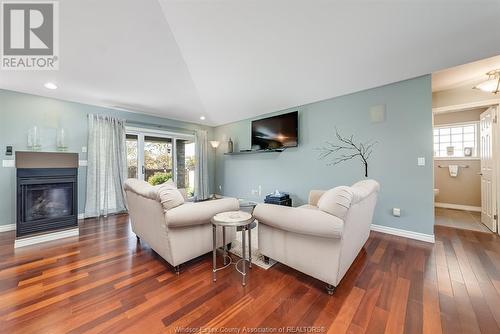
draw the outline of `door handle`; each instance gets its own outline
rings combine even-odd
[[[479,172],[478,171],[477,175],[482,176],[483,176],[483,173]]]
[[[145,168],[143,164],[142,169],[142,173],[144,176],[145,172]]]

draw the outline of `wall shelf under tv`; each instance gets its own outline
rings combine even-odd
[[[281,149],[265,150],[256,150],[240,151],[228,153],[224,153],[224,155],[244,155],[249,154],[268,153],[279,153],[283,152],[286,148],[279,148]]]

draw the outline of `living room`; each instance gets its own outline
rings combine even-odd
[[[2,59],[0,73],[0,192],[0,331],[8,333],[127,332],[332,332],[397,333],[500,332],[499,236],[497,230],[496,142],[499,74],[500,32],[497,28],[499,1],[463,2],[452,6],[446,2],[371,3],[228,1],[107,1],[2,2]],[[490,154],[484,157],[485,140],[474,146],[489,200],[487,217],[494,228],[483,232],[435,222],[435,176],[437,165],[434,121],[443,112],[475,109],[490,110]],[[443,74],[465,64],[472,69],[444,84]],[[446,101],[443,87],[478,99]],[[444,143],[439,154],[467,163],[467,156],[447,156],[450,144]]]

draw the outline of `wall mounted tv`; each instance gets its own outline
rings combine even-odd
[[[266,118],[252,121],[252,150],[276,150],[298,146],[298,111],[288,113]]]

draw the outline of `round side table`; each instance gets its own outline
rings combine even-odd
[[[233,264],[232,258],[227,254],[227,250],[225,233],[226,227],[236,227],[238,231],[242,231],[242,258],[235,263],[234,264],[236,269],[242,276],[242,285],[246,286],[246,261],[249,261],[249,268],[252,268],[251,255],[251,225],[254,221],[254,217],[250,213],[241,211],[231,211],[220,213],[214,216],[211,221],[213,230],[213,281],[216,282],[216,272],[220,270],[224,269]],[[223,245],[223,255],[224,267],[217,268],[216,256],[217,244],[217,226],[222,227]],[[248,232],[248,238],[249,258],[246,257],[246,235]],[[237,267],[240,262],[242,263],[242,271]],[[229,259],[229,263],[227,263],[227,259]]]

